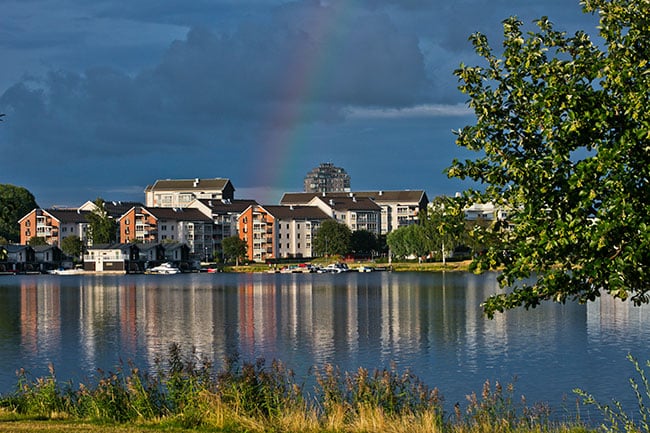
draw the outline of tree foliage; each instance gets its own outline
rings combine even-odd
[[[438,196],[431,202],[426,213],[421,214],[419,223],[398,228],[387,235],[387,241],[392,255],[398,258],[405,258],[409,256],[423,257],[428,256],[437,256],[443,259],[457,246],[465,243],[467,237],[465,231],[465,216],[463,208],[465,202],[459,198],[455,198],[444,196]]]
[[[327,219],[322,222],[313,239],[312,243],[312,247],[315,254],[320,256],[337,255],[343,255],[351,251],[351,242],[352,232],[346,224],[340,223],[332,219]]]
[[[237,236],[232,236],[223,239],[222,244],[223,253],[226,258],[235,260],[237,265],[239,265],[239,261],[245,258],[247,254],[247,242]]]
[[[84,247],[84,243],[79,237],[75,235],[71,235],[64,238],[61,242],[61,249],[66,255],[77,258],[81,257],[83,253]]]
[[[43,237],[34,236],[29,239],[28,238],[27,245],[28,245],[32,247],[37,246],[41,246],[48,245],[46,241]]]
[[[501,233],[502,244],[477,259],[477,270],[502,267],[500,285],[512,287],[508,292],[490,297],[483,306],[487,316],[516,306],[534,307],[544,300],[587,302],[604,293],[639,304],[648,302],[650,251],[650,79],[650,7],[649,0],[587,0],[582,3],[585,13],[599,13],[601,46],[596,45],[584,31],[570,36],[555,30],[547,18],[538,19],[535,31],[524,33],[522,23],[515,18],[504,20],[503,53],[497,56],[482,33],[470,37],[476,52],[485,61],[482,66],[461,66],[456,72],[460,82],[460,90],[469,96],[469,103],[476,115],[476,123],[458,131],[457,144],[482,153],[475,160],[455,161],[448,171],[449,176],[476,180],[486,185],[484,192],[470,192],[471,199],[492,202],[508,208],[512,229]]]
[[[94,201],[95,209],[86,216],[89,224],[88,227],[88,236],[92,241],[93,244],[106,244],[114,242],[117,240],[117,223],[108,213],[105,208],[105,203],[102,198],[98,198]]]
[[[7,184],[0,184],[0,237],[4,238],[9,241],[18,243],[20,240],[20,231],[18,221],[27,214],[38,206],[33,195],[25,188]]]
[[[358,254],[373,255],[379,251],[379,242],[377,236],[373,233],[367,230],[357,230],[351,233],[350,244],[350,248],[352,253]]]
[[[458,197],[436,196],[429,205],[426,215],[421,220],[422,224],[425,228],[426,235],[429,240],[430,251],[441,257],[443,261],[456,246],[467,243],[465,216],[464,207],[465,201]]]

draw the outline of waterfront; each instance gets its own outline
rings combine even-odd
[[[109,371],[122,359],[150,369],[171,343],[197,347],[197,351],[219,364],[224,357],[236,353],[248,361],[260,357],[280,359],[298,374],[306,376],[311,366],[332,363],[349,372],[359,367],[384,368],[394,361],[400,369],[409,368],[431,386],[439,387],[449,407],[473,391],[480,393],[484,380],[510,382],[516,377],[516,395],[525,394],[529,402],[546,401],[558,411],[576,412],[573,388],[580,387],[604,400],[614,397],[631,403],[633,399],[626,379],[634,373],[625,357],[628,351],[642,360],[649,359],[650,310],[606,299],[587,306],[548,304],[532,311],[515,310],[488,321],[481,316],[479,303],[497,288],[494,273],[478,276],[467,273],[374,273],[336,274],[217,274],[77,276],[8,276],[0,278],[0,393],[9,392],[16,381],[15,371],[22,366],[36,376],[47,374],[47,362],[53,362],[59,378],[86,382],[98,366]]]

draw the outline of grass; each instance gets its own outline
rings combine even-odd
[[[225,360],[221,369],[216,369],[206,360],[193,351],[183,353],[178,345],[171,345],[166,361],[158,360],[153,373],[145,373],[131,365],[121,365],[113,372],[101,372],[95,384],[59,382],[52,366],[48,376],[32,379],[25,371],[20,372],[15,391],[0,398],[0,431],[73,432],[140,432],[144,431],[257,432],[354,433],[371,432],[412,433],[427,432],[444,433],[587,432],[579,423],[557,424],[551,421],[549,408],[538,405],[530,407],[524,402],[513,399],[513,386],[486,383],[480,394],[471,394],[465,407],[455,406],[451,412],[444,411],[442,394],[436,389],[431,389],[408,370],[400,371],[396,366],[372,371],[361,368],[354,372],[342,372],[334,366],[327,365],[311,370],[311,387],[280,362],[241,362],[236,358]]]

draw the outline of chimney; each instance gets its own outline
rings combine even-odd
[[[193,187],[197,188],[196,187],[198,186],[199,182],[199,178],[195,178],[193,185]]]
[[[380,190],[378,195],[381,196],[383,195],[383,191]]]

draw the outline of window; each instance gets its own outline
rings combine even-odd
[[[30,227],[31,223],[31,221],[27,220],[25,223],[26,228],[27,227]]]
[[[129,218],[125,219],[125,225],[129,225],[130,223],[129,219],[127,219]]]
[[[161,230],[165,231],[167,230],[167,226],[165,225],[161,225]]]

